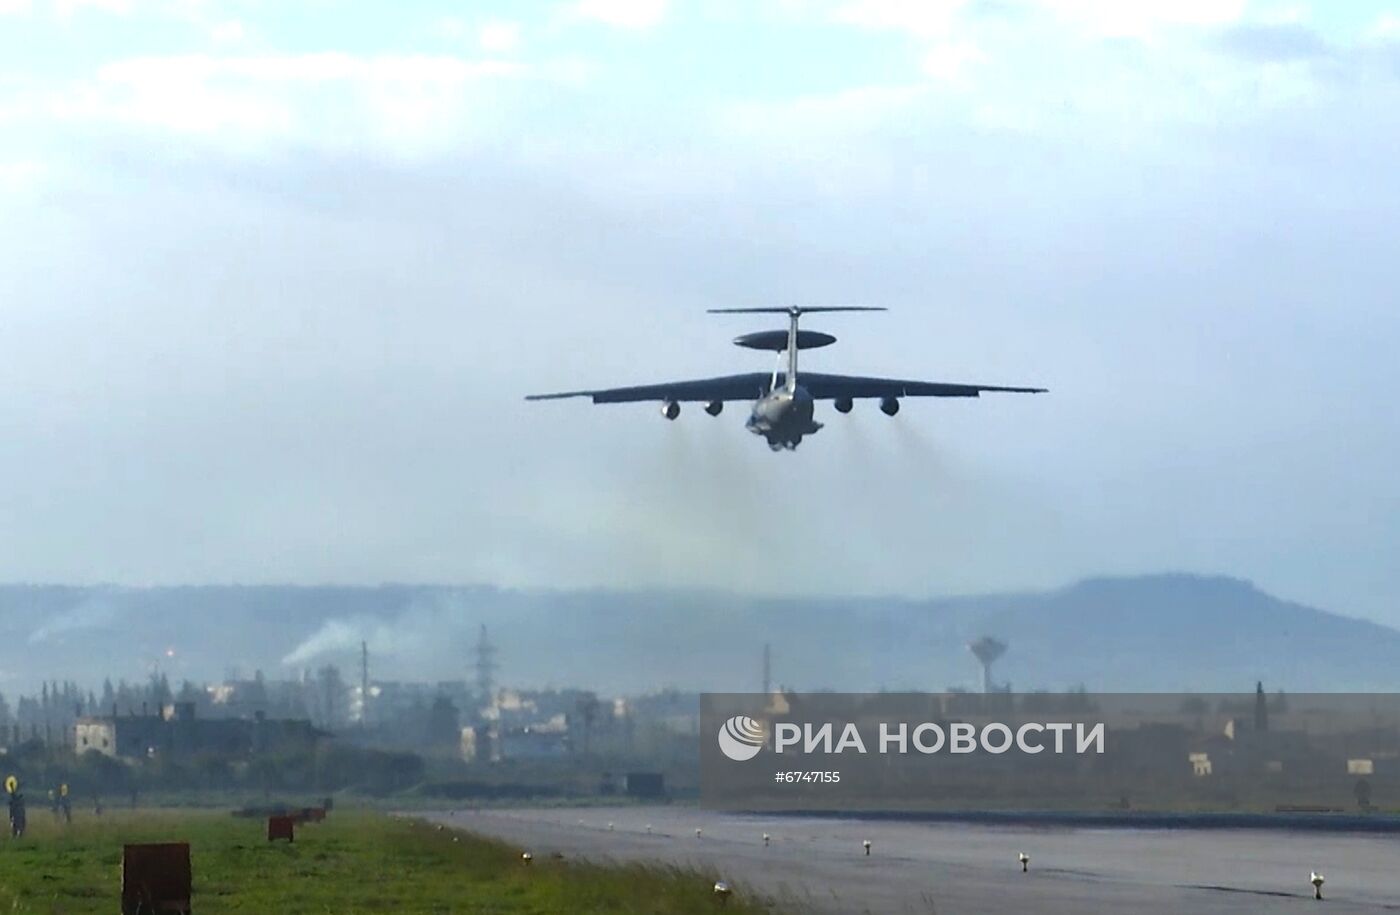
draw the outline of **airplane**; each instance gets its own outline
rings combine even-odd
[[[679,417],[681,402],[704,402],[707,414],[718,417],[726,401],[754,401],[746,426],[750,432],[764,437],[773,451],[794,450],[804,439],[824,426],[814,420],[816,400],[831,400],[838,413],[850,413],[857,398],[880,398],[880,410],[891,418],[900,411],[900,397],[977,397],[983,392],[1044,393],[1044,388],[958,384],[811,373],[798,374],[798,351],[827,346],[837,341],[833,335],[799,328],[799,318],[809,313],[886,311],[886,308],[863,306],[786,306],[782,307],[718,308],[707,311],[716,314],[788,314],[789,329],[744,334],[732,341],[740,347],[778,352],[778,364],[772,373],[753,373],[629,387],[527,395],[527,401],[588,397],[596,404],[630,402],[661,401],[661,414],[670,421]],[[785,353],[787,369],[781,370]]]

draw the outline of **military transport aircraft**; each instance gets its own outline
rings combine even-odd
[[[798,329],[799,318],[806,313],[887,310],[883,308],[857,306],[775,307],[709,309],[711,313],[772,313],[789,315],[789,329],[748,333],[733,340],[737,346],[780,353],[779,364],[771,374],[755,373],[619,388],[575,391],[527,396],[527,401],[589,396],[595,404],[648,401],[660,401],[662,416],[673,421],[680,413],[680,401],[703,402],[707,413],[717,417],[726,401],[743,400],[755,401],[746,426],[752,433],[763,436],[774,451],[795,449],[802,439],[823,427],[813,419],[815,400],[832,400],[838,413],[850,413],[855,398],[880,398],[880,410],[890,417],[899,412],[899,397],[977,397],[983,392],[1043,393],[1047,389],[929,382],[798,372],[798,350],[830,346],[837,338],[826,333]],[[786,371],[782,371],[782,354],[786,353]]]

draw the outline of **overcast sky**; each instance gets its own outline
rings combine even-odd
[[[1182,570],[1236,574],[1280,595],[1400,625],[1400,367],[1400,170],[1400,3],[1245,3],[1228,0],[828,0],[602,0],[502,4],[235,0],[0,0],[0,579],[63,582],[481,582],[530,587],[685,585],[760,592],[941,594],[1057,585],[1087,574]],[[790,302],[875,304],[891,312],[810,320],[842,341],[805,359],[812,369],[1051,388],[1050,395],[909,402],[894,421],[866,402],[787,455],[743,431],[741,404],[714,420],[693,407],[668,424],[652,405],[525,404],[525,393],[768,369],[769,359],[727,341],[775,322],[702,310]]]

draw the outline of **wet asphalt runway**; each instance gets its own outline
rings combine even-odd
[[[737,891],[777,899],[788,911],[828,913],[1066,913],[1172,913],[1310,912],[1347,913],[1400,911],[1400,836],[1249,829],[1161,830],[929,823],[736,815],[681,807],[623,808],[445,811],[425,814],[432,821],[515,843],[539,856],[554,852],[601,861],[651,861],[684,866],[731,881]],[[1326,876],[1322,903],[1313,900],[1309,877],[1314,869]],[[1029,873],[1022,873],[1016,856],[1023,851],[1031,856]],[[873,853],[865,857],[861,842],[870,839]]]

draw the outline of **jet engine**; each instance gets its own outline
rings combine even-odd
[[[711,416],[718,416],[721,412],[724,405],[723,401],[717,400],[708,403],[705,407],[705,412]]]
[[[667,420],[674,420],[680,415],[680,405],[674,401],[666,401],[661,408],[661,413]]]
[[[899,412],[900,404],[897,398],[893,397],[886,397],[881,400],[880,407],[881,411],[888,416],[894,416]]]
[[[843,414],[851,413],[854,404],[852,398],[848,397],[842,397],[834,400],[833,404],[836,410]]]

